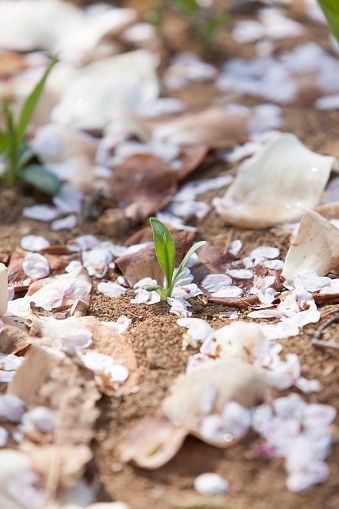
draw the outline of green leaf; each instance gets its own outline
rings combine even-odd
[[[10,145],[10,139],[7,133],[0,131],[0,151],[4,151],[7,150]]]
[[[3,107],[5,114],[6,123],[7,131],[7,135],[11,145],[12,141],[12,137],[14,140],[14,135],[15,131],[14,128],[13,113],[10,105],[8,100],[4,98],[3,103]]]
[[[155,218],[150,218],[150,222],[152,227],[153,233],[153,239],[157,257],[159,263],[164,273],[166,278],[167,288],[170,287],[173,275],[175,264],[175,246],[173,238],[171,234],[167,228],[162,222]]]
[[[51,196],[57,193],[60,189],[61,183],[57,176],[43,167],[39,165],[29,165],[23,170],[19,174],[19,178],[25,182],[30,184],[36,188]]]
[[[333,34],[339,42],[339,4],[338,0],[317,0],[322,9],[324,13],[328,23],[329,27]]]
[[[36,106],[43,90],[44,85],[51,70],[57,61],[57,57],[55,55],[51,61],[41,79],[32,92],[26,100],[21,111],[20,118],[16,130],[16,134],[17,146],[20,146],[23,141],[25,134],[26,129],[30,121]]]
[[[23,143],[20,150],[20,154],[17,160],[17,171],[19,171],[27,164],[34,154],[34,153],[31,148],[24,144]]]
[[[158,292],[160,296],[162,301],[166,301],[167,298],[166,291],[161,287],[157,289],[157,293]]]
[[[200,241],[195,244],[191,247],[182,261],[172,281],[171,287],[170,287],[168,293],[167,291],[167,296],[171,296],[175,282],[178,277],[185,267],[189,259],[196,250],[206,244],[206,241]]]
[[[163,288],[159,285],[146,285],[139,287],[148,291],[155,291],[159,289],[159,288]]]

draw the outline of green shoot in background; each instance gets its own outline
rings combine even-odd
[[[148,13],[147,19],[151,23],[159,29],[160,29],[165,13],[164,14],[164,9],[168,8],[186,17],[191,27],[198,37],[198,38],[203,50],[207,50],[212,40],[217,34],[227,20],[228,14],[226,10],[214,7],[202,7],[197,0],[154,0],[154,9]]]
[[[339,0],[317,0],[324,13],[328,23],[330,29],[335,37],[339,41]]]
[[[5,168],[3,178],[5,185],[10,186],[21,180],[30,184],[42,191],[51,195],[55,194],[60,188],[60,180],[52,173],[38,164],[27,165],[34,155],[32,151],[25,142],[25,137],[26,131],[40,97],[49,73],[57,61],[57,57],[54,57],[49,64],[41,79],[34,89],[23,104],[17,123],[14,119],[14,113],[11,105],[7,99],[3,99],[2,106],[5,117],[6,130],[0,132],[0,162],[4,163]]]
[[[153,232],[153,240],[158,261],[164,273],[166,282],[165,289],[159,285],[152,286],[148,285],[144,286],[143,288],[149,291],[157,291],[161,297],[161,300],[167,300],[167,297],[171,297],[176,280],[185,267],[192,254],[200,247],[206,244],[206,241],[201,241],[193,245],[187,253],[176,272],[174,276],[175,262],[175,246],[173,238],[170,232],[162,222],[155,218],[150,218],[150,220]]]

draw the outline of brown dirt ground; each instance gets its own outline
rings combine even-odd
[[[124,313],[135,321],[125,334],[136,354],[140,369],[139,391],[119,400],[103,397],[99,404],[102,413],[97,424],[97,436],[93,443],[94,460],[88,470],[88,476],[94,475],[100,480],[99,501],[120,500],[129,504],[131,508],[167,509],[184,507],[188,508],[265,509],[339,509],[339,444],[335,445],[328,461],[331,473],[329,481],[314,488],[309,494],[291,494],[285,487],[286,474],[280,461],[265,463],[252,458],[251,450],[257,438],[250,436],[229,450],[221,450],[207,445],[194,438],[188,438],[179,454],[165,466],[155,471],[145,471],[120,463],[119,446],[136,426],[154,414],[175,377],[185,369],[188,357],[194,350],[181,351],[183,329],[177,325],[177,317],[168,313],[167,302],[150,306],[130,304],[131,290],[118,299],[109,299],[96,291],[97,280],[94,283],[89,313],[103,320],[115,320]],[[33,233],[43,235],[53,244],[62,244],[79,235],[91,232],[104,240],[104,235],[98,235],[95,221],[81,221],[72,232],[52,232],[47,224],[25,219],[21,215],[22,208],[41,201],[41,196],[33,195],[19,186],[12,189],[0,189],[0,256],[17,249],[21,236]],[[298,337],[283,340],[283,355],[289,352],[298,354],[303,376],[319,379],[321,383],[320,392],[310,396],[309,401],[329,403],[339,410],[339,352],[332,349],[320,350],[314,348],[310,341],[319,324],[306,326]],[[310,149],[339,157],[339,111],[321,112],[306,104],[294,104],[283,108],[285,121],[283,130],[295,133]],[[288,237],[275,230],[247,231],[232,228],[232,239],[241,238],[244,246],[240,254],[244,256],[261,243],[276,246],[285,254],[288,248]],[[164,28],[167,55],[178,49],[198,49],[182,19],[167,16]],[[202,472],[217,472],[229,481],[230,487],[226,497],[216,497],[212,501],[197,495],[193,487],[194,478]],[[211,84],[193,84],[188,88],[173,95],[184,99],[194,109],[226,101],[229,97],[222,97]],[[226,28],[217,38],[210,51],[210,60],[218,64],[224,62],[230,55],[253,56],[252,45],[237,45],[233,43]],[[196,239],[212,241],[222,233],[226,239],[230,234],[230,228],[224,225],[220,217],[212,210],[203,220],[199,220]],[[218,328],[228,323],[213,319],[213,314],[225,308],[213,304],[205,305],[196,297],[192,302],[193,317],[203,318]],[[306,39],[318,42],[328,49],[328,34],[326,28],[309,25]],[[199,174],[198,178],[215,176],[232,169],[228,164],[215,164]],[[323,339],[339,340],[339,325],[334,324],[325,331]],[[324,306],[321,310],[323,319],[339,310],[338,306]],[[297,40],[282,42],[280,47],[285,48],[305,40],[304,36]],[[253,99],[238,98],[246,105],[256,104]],[[123,243],[132,232],[126,232],[124,238],[110,240]],[[206,193],[201,199],[209,201],[214,193]],[[144,320],[139,321],[135,316],[142,315]],[[107,279],[116,277],[112,271]]]

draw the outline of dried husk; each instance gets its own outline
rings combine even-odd
[[[286,256],[284,268],[282,272],[282,276],[287,279],[292,277],[299,272],[310,270],[315,271],[320,276],[324,276],[339,267],[339,230],[321,215],[312,210],[306,210],[300,224],[298,232]]]
[[[336,158],[317,154],[306,148],[294,134],[285,133],[267,144],[251,158],[241,164],[235,179],[222,198],[214,198],[214,204],[218,213],[222,216],[226,223],[249,229],[260,229],[270,227],[280,223],[298,221],[301,217],[304,210],[315,207],[320,201],[332,169],[339,171],[339,163]]]

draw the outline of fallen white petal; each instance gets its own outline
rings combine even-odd
[[[211,473],[207,473],[199,475],[195,480],[194,485],[195,489],[201,494],[207,496],[222,495],[228,490],[229,484],[227,481],[217,474]]]
[[[42,255],[38,253],[30,253],[25,256],[24,262],[23,260],[22,264],[22,268],[25,274],[30,277],[34,279],[38,279],[46,277],[50,271],[48,260]]]
[[[50,246],[50,242],[48,240],[41,236],[35,235],[27,235],[22,237],[20,241],[20,245],[24,250],[29,251],[39,251],[43,249],[47,248]]]
[[[124,288],[121,286],[115,283],[110,282],[106,283],[105,282],[101,282],[97,287],[98,291],[104,295],[109,297],[114,298],[118,297],[122,295],[126,292],[126,288]]]

